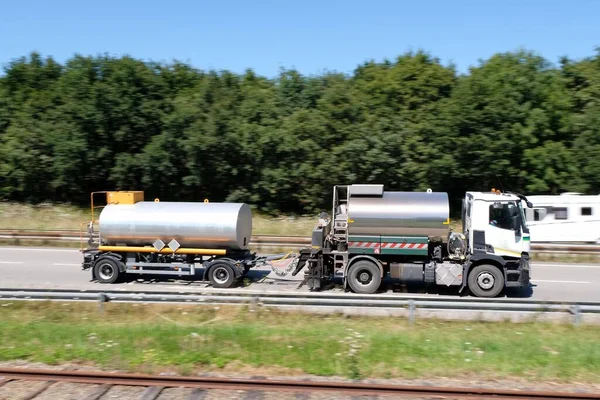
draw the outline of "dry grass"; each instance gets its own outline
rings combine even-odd
[[[82,223],[87,223],[90,219],[90,210],[63,204],[46,204],[32,205],[4,202],[0,202],[0,229],[60,230],[79,230]],[[255,214],[253,221],[253,233],[257,235],[309,236],[318,219],[311,217],[267,217]]]
[[[32,205],[4,202],[0,202],[0,229],[18,229],[51,230],[80,229],[80,224],[90,220],[90,216],[89,210],[67,205],[56,205],[45,203],[37,205]]]
[[[306,237],[310,236],[314,227],[318,221],[316,217],[281,217],[277,218],[260,216],[255,215],[253,219],[253,234],[258,235],[296,236]]]

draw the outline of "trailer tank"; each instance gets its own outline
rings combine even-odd
[[[363,190],[351,187],[348,205],[348,235],[375,236],[383,235],[390,236],[404,236],[439,237],[446,241],[449,230],[449,202],[447,193],[439,192],[383,192],[383,185],[366,185],[362,187],[371,186]]]
[[[252,229],[252,215],[249,205],[242,203],[208,203],[186,202],[157,202],[141,201],[134,204],[108,204],[102,211],[99,217],[99,231],[102,242],[108,245],[152,245],[158,238],[166,244],[175,239],[183,247],[207,248],[241,250],[247,248],[250,240]]]

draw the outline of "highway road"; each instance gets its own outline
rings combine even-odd
[[[91,281],[91,272],[81,270],[81,254],[77,250],[53,248],[7,247],[0,247],[0,288],[31,288],[46,289],[50,288],[71,289],[82,289],[141,290],[147,291],[156,290],[191,291],[208,287],[206,282],[181,279],[155,278],[135,279],[114,285],[104,285]],[[531,298],[537,300],[580,301],[600,301],[600,264],[568,264],[532,263],[532,293],[508,292],[509,297]],[[249,276],[254,283],[246,287],[251,290],[274,290],[307,291],[306,286],[298,288],[301,273],[296,279],[273,279],[277,277],[266,268],[250,271]],[[434,293],[423,293],[418,289],[410,289],[410,294],[420,294],[424,296],[446,296],[446,294]],[[390,287],[389,291],[402,291],[397,287]],[[330,291],[340,291],[340,289],[330,289]]]

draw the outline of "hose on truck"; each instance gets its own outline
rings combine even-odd
[[[267,258],[267,262],[271,265],[272,270],[275,274],[279,276],[284,277],[290,274],[296,267],[298,263],[299,259],[298,254],[293,254],[293,252],[289,252],[282,257],[277,259],[271,259]],[[276,264],[279,263],[279,265]]]

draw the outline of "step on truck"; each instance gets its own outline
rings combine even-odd
[[[501,192],[494,189],[490,192],[467,192],[463,200],[462,215],[462,232],[455,232],[450,229],[448,193],[428,191],[424,192],[404,192],[384,191],[383,185],[340,185],[334,187],[332,214],[322,213],[312,235],[312,246],[301,250],[292,275],[305,271],[305,281],[311,290],[318,290],[327,282],[337,278],[342,278],[344,287],[358,293],[374,293],[379,289],[385,276],[406,284],[422,284],[457,288],[459,293],[467,289],[476,297],[496,297],[506,288],[527,288],[530,284],[530,237],[523,209],[532,205],[523,195]]]

